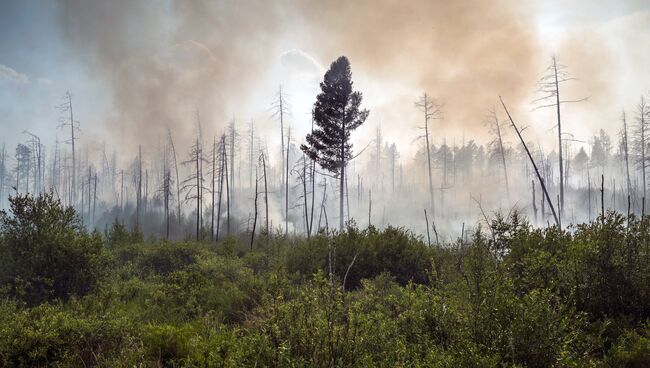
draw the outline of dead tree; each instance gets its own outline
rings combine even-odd
[[[501,97],[499,97],[501,103],[505,111],[512,126],[520,140],[529,158],[537,176],[544,194],[546,198],[555,220],[557,226],[561,226],[560,222],[554,207],[550,198],[542,177],[532,156],[522,136],[520,131],[515,124]]]
[[[91,205],[92,200],[91,195],[92,187],[91,183],[92,179],[91,166],[88,166],[87,184],[88,196],[87,194],[88,215],[88,219],[89,223],[92,220],[91,215]]]
[[[502,132],[502,124],[499,120],[495,111],[491,110],[485,122],[488,125],[490,133],[493,135],[493,139],[488,144],[488,151],[490,156],[497,156],[502,166],[508,202],[510,202],[508,171],[506,161],[506,152],[505,150]]]
[[[268,193],[267,181],[266,160],[263,151],[260,155],[259,160],[262,167],[263,172],[264,184],[264,194],[265,208],[266,242],[268,246],[268,241],[270,236],[269,219]]]
[[[29,194],[29,179],[31,168],[31,157],[32,153],[30,148],[26,145],[22,144],[18,144],[16,148],[16,153],[15,157],[16,163],[16,184],[15,189],[18,193],[20,190],[20,182],[21,176],[24,180],[25,184],[25,192]]]
[[[369,196],[368,213],[368,226],[369,228],[372,224],[371,223],[371,219],[372,201],[372,193],[370,188],[369,191]]]
[[[555,56],[553,56],[550,64],[547,68],[544,75],[538,82],[538,93],[543,95],[532,102],[537,104],[534,110],[553,106],[556,110],[558,137],[558,155],[559,171],[560,201],[560,209],[563,213],[564,205],[564,176],[563,163],[562,136],[561,105],[565,103],[571,103],[585,101],[589,97],[575,100],[561,100],[560,95],[560,84],[575,79],[570,76],[565,65],[558,64]]]
[[[258,213],[258,179],[257,168],[256,166],[255,175],[255,181],[254,210],[253,223],[251,235],[250,246],[251,252],[253,249],[255,235]]]
[[[183,182],[182,190],[186,191],[185,201],[196,200],[196,240],[200,241],[201,228],[202,224],[201,215],[202,209],[201,205],[202,201],[202,194],[204,189],[201,167],[204,160],[199,139],[197,138],[189,153],[189,159],[183,162],[182,164],[193,168],[194,172]]]
[[[228,201],[229,209],[232,204],[234,210],[236,192],[237,194],[235,183],[235,147],[239,136],[236,129],[236,121],[234,116],[228,127],[229,138],[230,160],[230,175],[229,177],[231,182],[229,187],[230,195]],[[230,227],[230,220],[228,223],[228,227]]]
[[[395,182],[396,174],[395,176],[396,170],[396,163],[399,158],[399,154],[395,143],[392,143],[389,147],[388,151],[390,160],[391,168],[391,192],[394,193],[395,191]]]
[[[251,119],[250,126],[249,147],[249,188],[252,187],[253,170],[255,158],[254,155],[254,145],[255,141],[254,134],[254,123]]]
[[[70,131],[70,138],[64,142],[71,144],[72,152],[72,166],[70,194],[69,204],[73,205],[76,200],[76,159],[76,151],[75,142],[78,138],[75,136],[75,132],[79,130],[79,122],[74,119],[72,100],[72,94],[67,90],[64,96],[64,102],[58,106],[59,111],[67,116],[62,116],[59,120],[60,123],[59,128],[65,128],[69,127]]]
[[[31,145],[31,149],[32,157],[29,159],[35,163],[35,167],[33,167],[34,175],[34,180],[33,184],[35,193],[40,195],[43,191],[43,174],[44,170],[42,170],[43,162],[42,156],[43,158],[42,150],[43,146],[39,137],[38,136],[27,131],[23,131],[23,133],[28,134],[30,137],[26,143],[28,143]]]
[[[169,166],[168,151],[167,149],[164,150],[163,165],[163,175],[161,185],[155,193],[154,196],[162,199],[164,211],[165,223],[165,229],[166,239],[169,240],[170,232],[170,208],[169,204],[172,197],[172,186],[173,181],[171,175],[171,171]]]
[[[219,192],[217,214],[217,225],[216,236],[215,240],[218,241],[220,232],[220,225],[222,202],[222,198],[224,178],[224,173],[226,172],[225,167],[225,135],[223,135],[221,139],[220,146],[220,158],[219,163],[220,161],[219,172]]]
[[[138,166],[137,187],[136,210],[136,220],[135,218],[136,227],[139,226],[140,222],[141,197],[142,195],[142,154],[141,145],[139,145],[138,160]]]
[[[533,209],[535,222],[537,222],[538,219],[538,215],[537,211],[535,187],[534,180],[531,180],[532,196],[532,207]]]
[[[318,226],[318,231],[320,231],[321,227],[321,221],[323,214],[325,215],[326,227],[327,230],[328,228],[328,223],[325,205],[327,197],[327,182],[326,178],[323,178],[323,195],[320,208]]]
[[[650,108],[646,102],[644,97],[642,96],[638,105],[637,106],[637,112],[634,136],[634,142],[637,158],[637,164],[641,172],[642,180],[642,199],[643,197],[642,207],[645,207],[645,201],[647,188],[646,181],[647,180],[646,169],[650,161],[650,157],[647,152],[648,138],[648,129],[650,113]]]
[[[302,192],[301,198],[302,196],[303,217],[305,228],[305,233],[309,239],[309,235],[310,236],[308,211],[309,211],[308,203],[307,180],[308,182],[306,166],[307,168],[307,162],[304,152],[301,159],[295,163],[295,168],[291,171],[296,173],[298,179],[298,183]]]
[[[230,234],[231,226],[230,210],[231,200],[231,196],[229,180],[228,167],[228,157],[226,147],[225,134],[223,137],[223,142],[222,146],[223,152],[222,158],[223,157],[224,166],[223,169],[225,173],[226,193],[227,215],[227,222],[226,226],[227,226],[226,230],[228,235]]]
[[[216,137],[217,136],[213,137],[212,154],[212,159],[211,164],[212,168],[211,173],[212,177],[211,178],[210,188],[211,196],[211,241],[214,241],[215,234],[214,229],[215,221],[215,182],[217,173],[216,168],[217,170],[216,163],[217,157],[216,153],[217,153]]]
[[[170,146],[172,153],[174,164],[175,169],[177,200],[176,199],[177,205],[177,221],[180,221],[181,217],[181,213],[180,186],[181,185],[179,177],[179,172],[178,167],[177,156],[170,128],[168,126],[168,137]]]
[[[285,203],[285,236],[289,235],[288,234],[288,220],[289,216],[288,212],[288,208],[289,199],[288,201],[289,191],[288,181],[289,179],[289,165],[290,141],[291,137],[290,135],[291,131],[289,127],[288,131],[287,138],[286,164],[285,165]]]
[[[424,126],[423,128],[425,132],[424,136],[427,156],[428,174],[429,194],[430,206],[433,214],[435,213],[434,200],[434,194],[432,176],[431,156],[429,134],[429,121],[442,119],[442,106],[437,100],[430,98],[425,92],[423,95],[415,104],[424,114]]]
[[[290,104],[282,90],[282,86],[280,85],[275,99],[272,104],[271,109],[273,116],[278,119],[280,123],[281,149],[281,155],[280,186],[282,187],[284,184],[283,175],[285,171],[285,155],[284,126],[284,122],[285,116],[291,117]]]
[[[431,241],[429,227],[429,223],[426,209],[424,209],[425,221],[426,222],[427,234],[428,245],[430,248],[431,244]]]
[[[623,151],[625,160],[626,179],[627,193],[629,199],[631,192],[631,186],[629,164],[629,149],[628,130],[625,111],[623,110],[621,118],[623,123],[622,138]],[[628,210],[628,218],[629,216],[629,208]]]
[[[605,214],[604,195],[604,176],[605,175],[601,174],[601,187],[600,191],[601,195],[601,219],[604,223],[605,218]]]
[[[98,180],[97,173],[96,171],[94,176],[93,197],[93,203],[92,218],[92,222],[93,228],[95,225],[96,203],[97,197],[97,184]]]

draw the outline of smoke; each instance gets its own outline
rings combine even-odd
[[[342,54],[348,55],[353,63],[353,70],[361,74],[364,80],[381,80],[386,84],[398,82],[412,90],[407,96],[390,95],[377,105],[378,115],[397,116],[395,109],[412,110],[412,99],[424,90],[445,101],[447,125],[478,126],[486,108],[493,104],[498,92],[520,99],[530,88],[539,59],[537,43],[523,8],[502,2],[397,1],[387,0],[369,2],[323,1],[172,1],[157,3],[124,1],[98,2],[62,0],[60,13],[67,38],[79,58],[84,59],[90,73],[110,91],[113,113],[105,118],[106,123],[122,142],[138,143],[168,125],[186,139],[191,136],[195,109],[216,128],[247,105],[269,103],[252,100],[249,96],[260,86],[273,64],[278,62],[317,75],[329,61]],[[276,51],[288,39],[312,54],[308,56],[298,49],[280,54]]]
[[[332,59],[338,53],[349,55],[354,71],[408,86],[411,91],[409,95],[410,101],[399,101],[401,111],[412,110],[414,97],[426,91],[445,103],[445,118],[441,123],[443,128],[453,126],[468,129],[478,127],[487,109],[495,104],[498,95],[502,94],[517,103],[527,96],[534,84],[542,59],[531,12],[521,2],[499,1],[407,1],[380,0],[371,2],[311,2],[302,12],[307,16],[306,23],[313,25],[312,42],[321,45],[318,52],[321,59]],[[387,105],[394,106],[394,101],[388,101]]]
[[[517,116],[529,113],[536,83],[554,52],[579,79],[579,89],[569,89],[569,95],[592,96],[585,107],[593,110],[606,104],[616,93],[609,74],[614,64],[624,72],[624,65],[611,56],[612,45],[606,44],[607,34],[623,30],[630,40],[619,40],[626,45],[648,39],[615,22],[594,33],[591,27],[575,28],[556,45],[549,45],[540,32],[537,15],[539,8],[528,2],[471,0],[465,1],[424,0],[328,1],[306,0],[187,1],[173,0],[158,2],[60,0],[61,23],[75,57],[83,60],[90,74],[108,91],[113,112],[101,118],[109,133],[118,142],[132,145],[151,139],[152,133],[171,127],[181,144],[190,142],[195,133],[195,117],[198,110],[207,135],[220,133],[233,116],[262,120],[257,132],[272,136],[278,135],[267,110],[278,84],[296,83],[308,86],[290,95],[297,110],[298,136],[307,129],[309,112],[318,83],[330,61],[344,54],[351,60],[356,86],[365,96],[364,105],[371,109],[369,126],[382,124],[383,131],[405,149],[418,133],[421,117],[413,103],[425,91],[444,104],[444,119],[435,123],[433,140],[438,144],[446,137],[467,135],[484,142],[486,133],[482,122],[486,112],[498,105],[498,96],[502,95]],[[597,113],[578,115],[574,119],[605,127],[620,109],[619,104],[597,124]],[[633,24],[647,25],[647,12],[632,17]],[[552,127],[542,113],[538,119],[543,132]],[[636,63],[640,65],[648,59],[645,53]],[[624,46],[629,54],[636,48]]]

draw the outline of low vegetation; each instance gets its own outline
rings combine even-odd
[[[50,195],[12,197],[10,212],[0,214],[0,365],[11,367],[198,367],[311,366],[552,367],[650,367],[650,220],[610,213],[591,223],[568,228],[534,228],[517,215],[494,217],[469,239],[429,248],[420,237],[402,228],[359,229],[351,223],[345,232],[321,233],[310,238],[274,236],[269,241],[261,234],[251,251],[248,239],[231,237],[220,243],[144,241],[142,235],[117,223],[103,233],[86,233],[73,210],[64,208]]]

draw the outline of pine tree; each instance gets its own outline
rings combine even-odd
[[[350,141],[350,133],[364,123],[369,114],[369,110],[360,110],[362,96],[361,92],[353,91],[353,83],[351,77],[351,69],[349,61],[344,55],[335,60],[331,65],[320,85],[322,91],[317,97],[313,111],[313,117],[317,127],[314,131],[306,136],[306,144],[301,145],[301,150],[314,160],[324,169],[336,175],[340,182],[339,194],[340,206],[340,230],[344,228],[344,209],[345,167],[352,158],[352,145]]]

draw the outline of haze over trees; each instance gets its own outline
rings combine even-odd
[[[350,59],[340,55],[326,70],[308,118],[292,116],[288,90],[268,91],[274,139],[270,138],[263,122],[228,119],[215,134],[205,132],[206,118],[197,108],[188,118],[193,141],[183,143],[168,125],[132,147],[110,147],[84,137],[77,108],[84,98],[64,93],[59,129],[65,138],[50,145],[35,132],[24,131],[15,147],[1,146],[0,165],[0,321],[5,326],[16,324],[19,329],[0,328],[0,365],[13,366],[355,366],[647,366],[650,362],[649,296],[650,224],[646,207],[650,111],[644,95],[629,102],[636,107],[615,122],[621,134],[614,138],[601,128],[579,138],[567,129],[562,104],[586,100],[561,100],[562,83],[572,80],[554,56],[539,84],[540,97],[534,109],[553,107],[553,143],[551,150],[529,131],[520,110],[507,104],[508,97],[495,94],[494,104],[485,106],[484,132],[489,139],[481,141],[477,132],[453,138],[440,134],[447,110],[443,96],[434,98],[426,92],[401,108],[417,111],[416,129],[396,120],[413,139],[409,143],[385,134],[378,120],[370,123],[370,111],[362,107],[363,95],[353,82]],[[300,125],[310,124],[305,135],[295,133]]]

